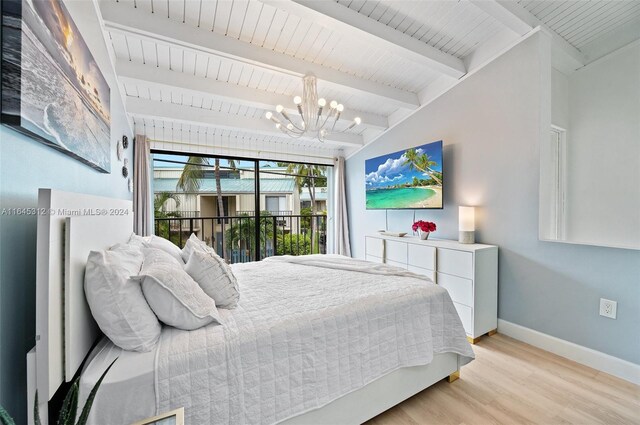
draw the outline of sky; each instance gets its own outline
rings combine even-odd
[[[371,189],[412,182],[414,177],[421,179],[428,179],[429,176],[417,170],[410,170],[408,165],[404,165],[405,158],[404,154],[405,150],[366,160],[365,165],[365,183],[367,189]],[[432,169],[436,171],[442,172],[442,141],[438,141],[420,146],[415,148],[420,153],[426,153],[432,161],[438,162]]]
[[[189,156],[185,156],[170,154],[162,154],[154,153],[153,156],[154,160],[153,167],[156,168],[171,168],[182,167],[182,165],[168,162],[154,161],[157,159],[181,162],[187,162]],[[253,161],[236,161],[236,167],[246,169],[253,169]],[[269,166],[274,167],[276,166],[275,162],[260,161],[260,166],[263,167]],[[224,159],[220,159],[220,167],[228,167],[229,165],[228,161]],[[213,165],[213,159],[210,160],[211,165]]]

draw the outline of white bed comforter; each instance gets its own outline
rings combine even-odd
[[[164,330],[158,350],[156,377],[157,410],[161,413],[184,405],[187,424],[271,424],[322,406],[398,368],[430,363],[435,353],[452,352],[462,355],[462,364],[470,361],[474,355],[453,304],[446,290],[398,268],[382,266],[338,256],[309,256],[305,258],[275,258],[260,262],[234,265],[233,270],[242,286],[239,306],[234,310],[220,310],[224,326],[206,326],[193,332],[169,328]]]

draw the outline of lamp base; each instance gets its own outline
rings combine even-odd
[[[475,243],[475,232],[473,231],[459,231],[459,243],[464,244],[471,244]]]

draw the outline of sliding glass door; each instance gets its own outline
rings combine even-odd
[[[273,162],[219,157],[190,156],[160,152],[153,152],[154,229],[156,234],[171,240],[182,248],[191,234],[195,234],[229,263],[235,263],[259,260],[274,255],[301,255],[313,253],[326,253],[327,239],[327,206],[329,199],[327,188],[327,173],[331,167],[309,164]]]

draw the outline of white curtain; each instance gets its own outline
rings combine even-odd
[[[349,256],[351,255],[349,239],[348,216],[346,198],[345,157],[339,157],[334,160],[335,207],[334,220],[334,253]]]
[[[134,219],[134,232],[141,236],[147,236],[152,234],[152,210],[150,188],[150,148],[146,136],[137,135],[134,144],[134,190],[133,197]]]

